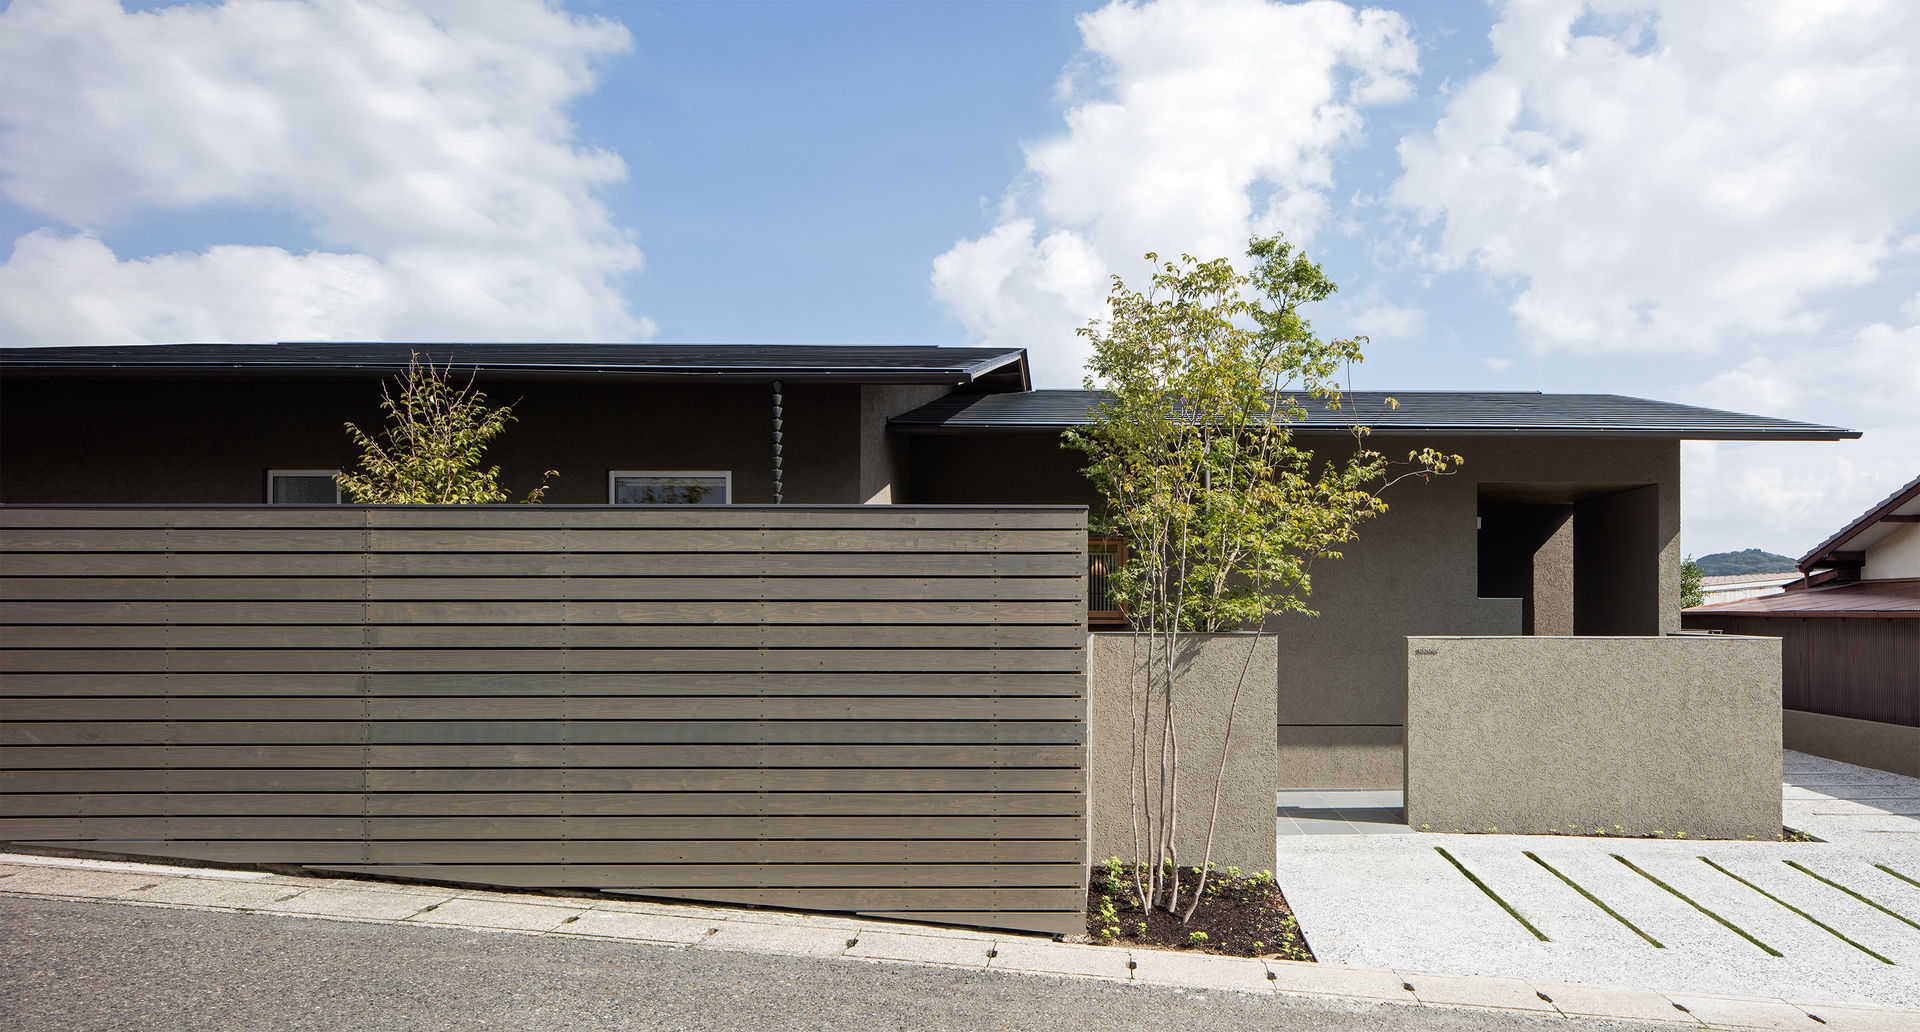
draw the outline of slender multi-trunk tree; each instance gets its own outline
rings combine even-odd
[[[1128,540],[1128,561],[1112,580],[1146,655],[1135,660],[1132,768],[1136,890],[1143,913],[1157,906],[1190,921],[1205,891],[1234,721],[1256,639],[1232,692],[1223,742],[1185,743],[1180,733],[1182,637],[1261,625],[1276,613],[1305,612],[1313,560],[1338,557],[1361,523],[1387,509],[1381,491],[1401,477],[1443,474],[1461,458],[1419,448],[1398,463],[1368,445],[1368,430],[1353,419],[1351,454],[1316,454],[1295,444],[1292,429],[1312,405],[1345,411],[1340,380],[1361,357],[1362,338],[1326,341],[1314,335],[1300,309],[1337,289],[1317,265],[1275,236],[1250,242],[1250,272],[1238,272],[1230,260],[1161,262],[1156,254],[1149,288],[1137,292],[1115,275],[1106,318],[1080,331],[1093,345],[1085,386],[1106,393],[1090,424],[1069,434],[1068,444],[1087,454],[1086,472],[1106,502],[1095,525]],[[1178,843],[1182,819],[1205,822],[1198,881],[1183,908]],[[1180,785],[1195,754],[1212,781],[1210,811],[1184,815]]]

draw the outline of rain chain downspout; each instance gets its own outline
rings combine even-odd
[[[772,384],[772,468],[773,502],[777,505],[783,503],[782,431],[783,423],[783,402],[782,383],[776,379]]]

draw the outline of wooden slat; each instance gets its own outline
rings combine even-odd
[[[606,695],[805,696],[844,695],[910,697],[929,695],[980,697],[1013,696],[1084,696],[1085,677],[1074,673],[825,672],[739,673],[599,673],[553,671],[541,673],[320,673],[298,674],[252,673],[13,673],[0,678],[0,698],[120,696],[240,696],[317,698],[339,696],[427,697],[452,695],[585,697]]]
[[[874,721],[854,720],[518,721],[464,720],[460,721],[276,721],[263,726],[247,721],[124,722],[120,721],[8,723],[0,735],[0,742],[9,745],[131,745],[247,744],[267,740],[281,744],[684,743],[713,744],[1076,744],[1084,741],[1085,729],[1080,721]]]
[[[728,506],[723,508],[571,506],[543,505],[538,507],[492,506],[347,507],[163,506],[64,507],[0,506],[0,529],[59,528],[358,528],[362,527],[463,529],[546,527],[561,529],[604,528],[683,528],[970,529],[1083,530],[1086,509],[1072,506],[919,507],[909,506]]]
[[[1085,845],[1075,841],[1045,840],[832,840],[828,841],[760,840],[549,840],[328,842],[307,840],[193,840],[140,843],[141,855],[199,859],[230,863],[283,863],[315,865],[368,862],[394,864],[500,864],[532,862],[540,858],[556,863],[833,863],[1051,863],[1076,862]],[[94,843],[48,841],[35,844],[53,848],[80,849]]]
[[[1086,867],[1084,512],[1076,509],[499,507],[0,508],[0,791],[0,837],[62,848],[308,866],[484,884],[637,889],[665,897],[908,914],[1030,930],[1078,931]]]
[[[687,768],[534,769],[518,768],[414,769],[280,769],[252,767],[243,769],[27,770],[0,771],[0,793],[263,792],[413,792],[716,791],[1075,792],[1085,789],[1086,773],[1074,768],[825,768],[821,769]]]
[[[892,745],[850,744],[633,745],[561,744],[458,745],[423,743],[396,745],[308,745],[255,743],[239,745],[14,745],[4,753],[7,766],[19,770],[298,767],[390,769],[401,768],[602,768],[677,767],[691,770],[756,766],[772,769],[863,766],[891,768],[937,768],[982,767],[1077,769],[1084,764],[1084,750],[1078,745],[911,744]]]
[[[400,649],[378,650],[262,649],[97,649],[75,650],[9,648],[0,653],[0,675],[17,672],[186,673],[273,672],[279,673],[540,672],[566,671],[653,673],[874,671],[879,672],[992,672],[1084,673],[1084,635],[1079,648],[1029,649],[906,649],[835,650],[815,649]]]
[[[1049,577],[1081,582],[1086,572],[1082,554],[920,554],[906,562],[899,555],[827,553],[698,554],[594,554],[585,555],[454,553],[200,553],[182,556],[153,553],[18,553],[0,554],[0,575],[12,577],[71,576],[169,576],[295,578],[315,576],[426,577],[504,576],[551,577],[578,576],[619,577],[820,577],[865,576]]]
[[[1083,700],[1054,698],[818,698],[670,697],[524,698],[482,697],[387,698],[11,699],[0,702],[0,715],[10,721],[132,721],[445,720],[695,720],[791,719],[824,720],[1077,720],[1085,714]]]
[[[0,841],[124,841],[215,838],[225,839],[406,840],[574,839],[727,840],[780,839],[829,840],[882,839],[1052,839],[1084,841],[1085,817],[898,817],[614,817],[576,818],[548,816],[338,818],[334,817],[95,817],[73,816],[25,817],[0,816]]]
[[[254,792],[11,794],[5,798],[9,815],[22,817],[47,816],[295,816],[438,817],[563,813],[581,817],[716,816],[834,817],[853,816],[1073,816],[1085,813],[1081,793],[835,792],[591,792],[523,793],[453,791],[433,793],[385,792],[300,793],[290,792]]]
[[[651,600],[652,604],[707,601],[773,602],[858,600],[868,602],[930,603],[1079,601],[1079,580],[1070,577],[918,576],[876,577],[601,577],[584,574],[578,576],[508,577],[418,577],[369,580],[357,577],[0,577],[0,599],[20,601],[247,602],[477,602],[602,601]]]
[[[734,648],[785,649],[1072,648],[1085,644],[1085,627],[1061,621],[1056,613],[1050,623],[1034,625],[757,625],[459,624],[437,625],[189,625],[43,624],[0,627],[0,635],[11,649],[231,649],[298,641],[307,649],[613,649]]]
[[[1080,553],[1085,547],[1085,535],[1071,530],[915,530],[897,529],[825,530],[775,527],[726,530],[640,529],[466,530],[453,534],[443,529],[299,530],[205,529],[12,529],[0,536],[0,551],[15,553],[314,553],[410,552],[535,553],[690,553],[698,555],[784,553]]]

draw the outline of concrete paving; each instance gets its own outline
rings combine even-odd
[[[1040,937],[823,915],[670,904],[631,899],[523,893],[0,853],[0,897],[14,908],[56,903],[131,911],[218,914],[265,922],[307,921],[525,939],[545,943],[611,943],[701,955],[743,954],[822,962],[917,966],[927,971],[1045,977],[1197,994],[1224,993],[1266,1001],[1275,1008],[1261,1023],[1297,1018],[1306,1002],[1362,1017],[1384,1007],[1406,1015],[1382,1024],[1356,1020],[1351,1027],[1464,1028],[1532,1028],[1523,1018],[1603,1022],[1593,1027],[1622,1028],[1651,1020],[1666,1026],[1726,1028],[1780,1027],[1913,1032],[1920,1014],[1895,1009],[1799,1005],[1772,991],[1736,998],[1705,993],[1677,996],[1593,984],[1595,979],[1480,978],[1414,966],[1291,963],[1059,943]],[[43,978],[64,977],[58,958],[12,954],[0,962]],[[1329,1023],[1302,1022],[1288,1027],[1346,1027],[1350,1022],[1329,1019]],[[683,1027],[734,1027],[719,1019]],[[45,1027],[90,1027],[77,1017],[71,1024],[49,1023]],[[1078,1028],[1063,1015],[1058,1023],[1038,1027]],[[1483,1015],[1462,1024],[1449,1015]],[[883,1027],[954,1027],[902,1023]]]
[[[1920,889],[1896,875],[1920,879],[1920,781],[1788,751],[1783,789],[1785,823],[1826,840],[1820,843],[1708,842],[1591,837],[1433,834],[1281,834],[1277,876],[1320,961],[1353,966],[1607,985],[1656,992],[1711,1022],[1714,1014],[1764,1027],[1815,1027],[1796,1012],[1828,1005],[1920,1009]],[[1909,1014],[1906,1027],[1920,1030],[1920,1015]],[[1781,1010],[1781,996],[1801,1006]]]

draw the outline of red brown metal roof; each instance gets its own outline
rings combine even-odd
[[[1920,618],[1920,579],[1887,579],[1851,582],[1690,608],[1686,613],[1704,615],[1740,615]]]

